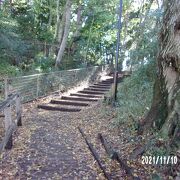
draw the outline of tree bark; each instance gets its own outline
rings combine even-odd
[[[60,42],[60,46],[56,60],[56,64],[55,65],[56,67],[59,66],[63,56],[66,45],[68,38],[70,27],[71,10],[71,6],[72,4],[71,0],[67,0],[66,4],[65,15],[65,22],[64,31],[62,39],[62,42]]]
[[[57,39],[57,35],[59,30],[60,20],[60,4],[59,6],[60,0],[57,0],[56,11],[56,17],[57,15],[56,20],[56,27],[54,37],[54,41],[58,40]]]
[[[80,35],[80,29],[81,31],[83,21],[82,20],[82,10],[83,8],[82,3],[79,3],[77,11],[77,17],[76,26],[76,30],[73,35],[72,39],[69,46],[69,54],[68,52],[69,56],[71,52],[73,55],[76,50],[76,41],[79,39]]]
[[[57,0],[57,4],[56,13],[57,15],[56,28],[54,36],[54,41],[59,43],[60,44],[61,44],[63,35],[64,34],[64,30],[66,18],[66,11],[68,3],[66,3],[64,7],[64,11],[62,15],[62,18],[59,17],[61,17],[60,4],[60,0]]]
[[[160,131],[164,137],[169,139],[169,146],[179,146],[180,134],[180,107],[179,103],[180,101],[180,75],[179,77],[180,71],[180,37],[180,0],[164,0],[164,10],[163,23],[160,34],[159,39],[159,52],[157,60],[158,70],[156,81],[154,87],[154,95],[152,105],[150,110],[145,119],[143,128],[144,130],[148,128],[153,126],[160,130]]]
[[[84,64],[86,61],[86,64],[88,60],[87,59],[89,48],[91,36],[92,29],[94,22],[95,18],[93,14],[93,17],[90,27],[88,35],[87,45],[86,48],[85,57]]]
[[[66,11],[68,7],[67,8],[68,4],[67,2],[65,8],[63,15],[62,16],[61,22],[59,22],[59,25],[57,33],[57,41],[60,45],[62,42],[62,41],[64,34],[66,19],[66,12],[68,11]]]

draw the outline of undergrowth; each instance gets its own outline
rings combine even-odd
[[[132,128],[137,128],[137,124],[138,120],[142,118],[147,112],[150,108],[153,92],[153,86],[155,78],[155,62],[151,61],[149,63],[139,68],[139,69],[132,73],[133,74],[129,77],[125,78],[123,82],[119,84],[118,89],[118,102],[117,104],[119,108],[117,108],[117,117],[114,123],[119,126],[120,125],[124,123],[132,124]]]

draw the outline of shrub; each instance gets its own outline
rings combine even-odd
[[[0,77],[9,76],[13,76],[18,74],[19,73],[19,69],[18,68],[7,63],[0,63]]]
[[[155,63],[152,61],[132,73],[132,75],[124,80],[118,87],[118,106],[119,106],[118,110],[118,114],[115,124],[119,125],[122,123],[127,122],[137,128],[137,120],[143,117],[144,114],[149,110],[151,103],[153,92],[153,85],[155,78]]]

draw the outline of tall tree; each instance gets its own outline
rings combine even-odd
[[[68,51],[69,55],[71,50],[72,53],[73,55],[76,49],[76,44],[75,42],[79,39],[81,34],[80,31],[82,28],[82,22],[83,24],[82,17],[82,13],[83,7],[81,2],[79,2],[78,6],[76,12],[77,10],[77,16],[76,25],[76,29],[74,33],[73,34],[69,47],[69,53]]]
[[[65,15],[65,21],[63,33],[62,38],[62,42],[61,40],[60,45],[58,53],[56,60],[56,64],[55,65],[56,67],[59,66],[60,63],[62,59],[66,45],[68,38],[70,27],[71,10],[72,3],[71,0],[67,0],[66,4],[65,13],[64,11]]]
[[[174,145],[178,146],[180,139],[180,75],[180,16],[180,0],[164,0],[163,4],[164,8],[163,24],[161,30],[159,38],[159,51],[157,61],[158,69],[156,81],[154,87],[154,95],[152,105],[150,110],[145,119],[144,129],[147,129],[147,127],[153,126],[161,130],[163,137],[168,138],[170,143],[169,146]]]

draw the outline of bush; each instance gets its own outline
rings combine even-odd
[[[0,63],[0,77],[9,76],[14,76],[18,74],[19,73],[19,69],[18,68],[7,63]]]
[[[42,54],[44,53],[40,53],[35,57],[34,62],[29,64],[30,65],[30,69],[29,69],[30,71],[43,72],[49,72],[54,71],[55,67],[55,61],[53,57],[49,56],[50,57],[46,57]]]
[[[115,123],[120,126],[121,123],[128,122],[130,125],[131,123],[136,130],[137,122],[140,118],[142,118],[145,113],[149,110],[151,104],[153,92],[153,86],[155,78],[155,63],[153,62],[149,62],[149,63],[140,68],[131,75],[132,76],[127,78],[119,85],[118,90],[118,107],[119,105],[118,112],[118,116]]]

